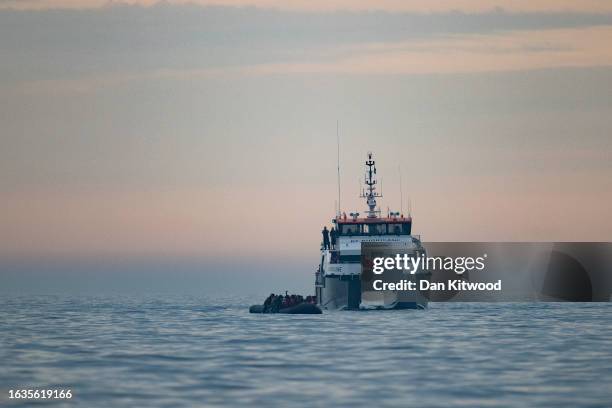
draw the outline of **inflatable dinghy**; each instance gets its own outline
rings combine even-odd
[[[276,312],[265,312],[266,313],[272,313],[295,314],[322,314],[321,309],[317,306],[313,304],[307,303],[301,303],[294,306],[282,308]],[[250,313],[264,313],[264,306],[262,305],[252,305],[249,310]]]

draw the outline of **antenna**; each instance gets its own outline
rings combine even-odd
[[[398,165],[399,177],[400,198],[400,212],[403,216],[403,195],[402,182],[402,178],[401,165]]]
[[[367,193],[365,190],[362,194],[361,197],[366,199],[367,206],[369,207],[368,214],[368,218],[376,218],[378,213],[380,213],[380,210],[376,211],[376,198],[382,198],[382,189],[380,193],[376,191],[377,187],[376,186],[378,183],[376,179],[376,171],[375,162],[373,159],[373,154],[370,152],[368,152],[368,158],[365,163],[366,167],[366,171],[364,177],[364,181],[367,186]]]
[[[337,119],[337,172],[338,194],[338,209],[337,216],[340,216],[341,210],[341,194],[340,173],[340,149],[339,128],[339,122]]]

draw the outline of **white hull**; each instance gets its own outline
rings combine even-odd
[[[399,292],[391,291],[371,292],[361,293],[361,282],[358,276],[351,280],[344,277],[326,277],[324,287],[318,287],[317,292],[320,308],[327,310],[370,310],[411,309],[426,309],[428,304],[428,299],[418,291],[405,291]],[[350,302],[356,295],[352,295],[351,290],[359,290],[359,301]]]
[[[346,214],[338,212],[332,221],[335,225],[333,230],[328,230],[326,225],[322,232],[323,236],[321,260],[316,276],[315,286],[318,305],[323,309],[336,310],[426,308],[427,300],[419,291],[376,291],[370,286],[371,282],[369,278],[365,278],[362,286],[362,262],[369,262],[369,259],[362,260],[362,247],[371,252],[373,247],[381,245],[387,249],[393,248],[396,253],[407,254],[412,257],[422,256],[425,251],[418,236],[411,235],[412,219],[410,214],[406,218],[402,213],[388,211],[386,216],[382,218],[380,208],[376,209],[376,199],[383,196],[377,191],[376,168],[371,151],[365,163],[366,169],[364,181],[366,188],[361,192],[361,197],[366,199],[368,209],[360,219],[360,213],[350,213],[350,219]],[[401,279],[415,279],[415,274]],[[368,277],[370,273],[367,269],[363,271]],[[415,273],[420,274],[422,270]]]

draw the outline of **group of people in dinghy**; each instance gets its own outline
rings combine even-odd
[[[296,294],[288,295],[287,293],[283,296],[282,294],[276,295],[272,293],[272,294],[265,299],[263,306],[263,313],[273,313],[277,312],[282,309],[290,308],[304,303],[309,304],[316,305],[316,296],[308,296],[305,298],[301,295],[294,295]]]

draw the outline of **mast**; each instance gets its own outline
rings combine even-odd
[[[366,198],[366,202],[369,208],[367,218],[376,218],[378,211],[376,211],[376,198],[382,197],[381,193],[376,192],[376,186],[377,182],[376,177],[376,168],[372,153],[368,151],[368,158],[365,163],[366,166],[365,179],[364,181],[367,186],[366,190],[362,191],[361,197]]]
[[[340,171],[340,152],[339,131],[339,122],[337,119],[337,173],[338,195],[338,206],[337,217],[339,217],[341,213],[341,192]]]
[[[402,178],[401,165],[398,165],[399,177],[400,197],[400,213],[403,217],[404,212],[403,209],[403,197]]]

